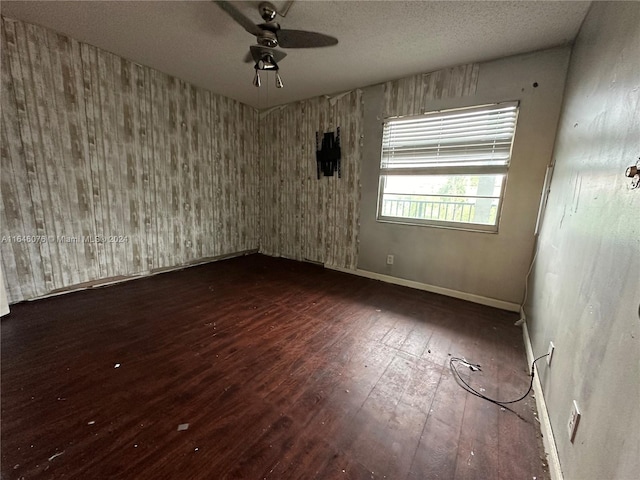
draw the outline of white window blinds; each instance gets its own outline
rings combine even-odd
[[[390,119],[384,123],[381,169],[418,169],[436,167],[464,167],[479,166],[508,167],[512,142],[514,136],[518,110],[518,102],[510,102],[471,108],[430,113],[422,116],[403,119]]]

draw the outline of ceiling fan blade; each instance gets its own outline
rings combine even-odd
[[[314,32],[299,30],[281,29],[276,32],[278,40],[279,46],[283,48],[312,48],[332,46],[338,44],[338,39],[324,34]]]
[[[220,0],[214,2],[223,10],[234,20],[239,24],[248,32],[255,36],[258,36],[262,34],[262,30],[247,17],[239,10],[229,1],[224,1]]]

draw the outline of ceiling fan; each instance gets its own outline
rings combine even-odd
[[[256,37],[257,44],[250,46],[250,50],[245,58],[245,62],[254,61],[256,72],[253,83],[258,88],[261,84],[259,70],[267,71],[272,70],[276,72],[276,88],[282,88],[283,84],[278,72],[279,68],[278,63],[286,57],[286,53],[274,47],[289,48],[316,48],[336,45],[338,41],[335,37],[315,32],[300,30],[284,29],[275,21],[277,14],[284,18],[294,2],[289,0],[280,12],[271,2],[263,1],[257,6],[264,23],[256,24],[246,16],[230,1],[216,1],[215,3],[248,32]]]

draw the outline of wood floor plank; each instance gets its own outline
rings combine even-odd
[[[458,439],[459,433],[458,429],[442,422],[433,416],[430,416],[426,423],[413,459],[407,479],[410,480],[417,480],[425,478],[425,474],[429,478],[440,479],[444,480],[454,478],[458,446]]]
[[[426,349],[433,333],[432,329],[424,328],[414,328],[409,334],[400,348],[404,352],[408,353],[417,357],[421,357]]]
[[[50,479],[73,478],[110,479],[359,479],[547,478],[533,398],[529,395],[509,411],[469,395],[456,383],[448,366],[452,354],[483,364],[482,372],[460,371],[467,381],[491,395],[511,398],[526,392],[529,380],[520,329],[513,326],[516,315],[454,299],[327,270],[315,265],[257,255],[251,255],[114,285],[16,305],[2,321],[1,472],[2,479]]]

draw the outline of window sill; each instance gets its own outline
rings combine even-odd
[[[436,222],[422,221],[415,219],[391,217],[379,217],[375,220],[380,223],[410,226],[426,227],[451,230],[455,230],[475,233],[494,234],[499,234],[498,226],[463,223]]]

